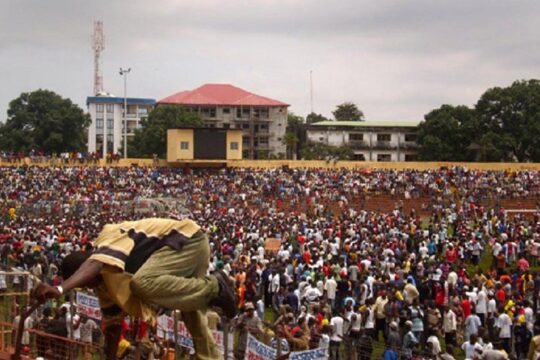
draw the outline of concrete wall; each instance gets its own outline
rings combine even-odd
[[[193,129],[168,129],[167,132],[167,162],[174,162],[180,160],[193,160],[194,156],[194,133]],[[188,150],[182,150],[180,146],[181,142],[188,142]]]
[[[403,169],[434,170],[444,167],[461,166],[473,170],[517,171],[523,170],[540,171],[540,163],[469,163],[447,162],[381,162],[359,161],[339,161],[336,163],[316,160],[310,161],[276,160],[232,160],[228,161],[220,160],[195,160],[193,161],[184,161],[181,165],[196,166],[214,166],[225,164],[230,167],[274,168],[285,166],[292,168],[332,168],[377,169],[394,169],[399,170]],[[165,160],[159,160],[155,162],[151,159],[121,159],[117,162],[110,164],[106,164],[105,159],[100,159],[97,164],[79,164],[69,163],[64,166],[102,166],[123,167],[135,165],[136,166],[172,166]],[[0,159],[0,166],[13,166],[28,165],[43,166],[64,165],[59,160],[53,161],[33,163],[29,158],[25,158],[22,163],[9,163]]]
[[[227,145],[226,154],[226,158],[229,160],[242,160],[242,147],[243,143],[242,138],[242,130],[228,130],[226,136],[226,147]],[[231,143],[235,141],[238,145],[238,149],[236,150],[231,149]]]

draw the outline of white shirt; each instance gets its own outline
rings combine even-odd
[[[452,310],[448,310],[445,314],[443,320],[443,328],[445,333],[447,333],[452,332],[457,330],[457,322],[456,315]]]
[[[476,313],[479,314],[486,314],[487,312],[487,296],[486,291],[482,290],[478,292],[476,306]]]
[[[68,338],[72,338],[76,340],[80,340],[80,326],[78,326],[80,319],[79,315],[75,314],[73,317],[73,326],[70,326],[71,319],[72,319],[71,315],[68,310],[68,313],[66,313],[66,325],[68,333]],[[73,335],[72,337],[71,331],[73,328]]]
[[[333,278],[331,278],[326,281],[324,288],[326,290],[328,299],[332,299],[331,300],[335,299],[336,295],[337,283]]]
[[[510,338],[511,336],[511,328],[512,322],[510,318],[506,313],[501,313],[503,314],[500,314],[497,320],[496,325],[500,330],[499,337],[502,338]]]
[[[330,337],[327,335],[329,334],[322,334],[320,339],[319,342],[319,347],[323,349],[329,349]]]
[[[332,328],[332,334],[330,340],[333,341],[340,342],[342,341],[343,333],[343,324],[344,322],[342,318],[338,316],[331,318],[330,324]]]
[[[428,337],[427,341],[425,342],[430,343],[432,343],[432,349],[434,354],[437,355],[441,352],[441,347],[440,342],[437,336],[431,335],[433,336]]]
[[[271,280],[269,292],[272,293],[276,293],[279,291],[280,285],[280,275],[278,274],[276,274],[271,276]]]
[[[472,344],[468,341],[467,341],[463,343],[462,348],[462,349],[465,353],[465,358],[468,359],[472,359],[477,356],[480,355],[480,351],[484,351],[482,345],[478,343]]]
[[[496,300],[494,299],[490,299],[487,303],[487,312],[489,315],[493,315],[495,312],[497,308]]]
[[[308,287],[305,292],[305,294],[304,294],[306,299],[311,302],[315,301],[322,295],[318,289],[317,287]]]

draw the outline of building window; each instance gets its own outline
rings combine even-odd
[[[354,160],[359,161],[365,161],[365,156],[362,154],[354,154]]]
[[[137,106],[135,105],[128,105],[127,108],[127,114],[130,115],[135,115],[137,112]]]
[[[223,124],[222,125],[223,129],[229,129],[230,128],[230,124],[229,123],[225,123]]]
[[[266,130],[268,129],[268,125],[266,124],[261,124],[260,126],[260,130]]]
[[[230,150],[238,150],[239,148],[239,143],[237,142],[231,142],[230,145]]]
[[[377,141],[382,142],[387,142],[391,141],[391,134],[377,134]]]
[[[146,107],[139,107],[138,110],[138,116],[140,117],[147,116],[149,112],[149,109]]]
[[[405,154],[405,161],[417,161],[418,159],[418,155],[416,154]]]
[[[268,144],[268,138],[264,137],[261,137],[259,140],[259,144],[264,144],[264,145]]]
[[[214,107],[201,107],[201,112],[202,116],[206,117],[215,118],[216,116],[216,108]]]
[[[185,141],[181,141],[180,144],[180,149],[183,150],[189,150],[189,142]]]
[[[249,129],[250,125],[249,127],[249,124],[242,124],[242,128],[245,129]]]
[[[268,118],[269,116],[269,111],[267,107],[263,107],[259,108],[260,107],[257,107],[253,108],[253,113],[254,117],[259,118]]]
[[[351,133],[349,136],[349,140],[352,141],[363,141],[363,134],[361,133]]]
[[[230,108],[223,108],[222,111],[223,114],[230,114],[231,110],[230,112]]]
[[[96,129],[103,129],[104,121],[102,118],[97,118],[96,121]]]
[[[248,146],[250,145],[250,141],[251,141],[249,136],[245,136],[244,138],[243,136],[243,144],[244,146]]]
[[[245,107],[238,107],[236,117],[239,118],[249,118],[250,114],[250,109],[249,107],[243,108]]]
[[[114,142],[113,135],[111,134],[109,135],[108,133],[107,138],[107,150],[110,154],[111,153],[115,152],[114,146]]]
[[[112,119],[107,119],[107,130],[113,130],[114,126],[114,120]]]
[[[391,161],[391,154],[378,154],[377,157],[377,161]]]
[[[104,105],[102,104],[96,104],[96,112],[99,113],[103,113],[104,111]]]
[[[112,104],[106,104],[106,109],[107,113],[113,113],[114,111],[114,105]]]
[[[411,134],[411,133],[409,134],[405,134],[405,141],[408,142],[416,142],[417,140],[417,135],[415,134]]]

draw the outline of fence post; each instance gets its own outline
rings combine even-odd
[[[224,322],[223,331],[223,341],[224,355],[224,359],[227,360],[228,360],[229,349],[228,344],[229,327],[229,323],[228,319],[224,318],[223,319],[223,324]]]
[[[174,343],[175,355],[175,359],[177,360],[180,358],[179,354],[178,335],[178,315],[177,310],[173,310],[174,328]]]
[[[281,357],[282,350],[281,347],[281,341],[278,330],[277,332],[276,330],[277,351],[277,356],[278,358]]]

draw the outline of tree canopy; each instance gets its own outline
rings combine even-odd
[[[0,126],[0,148],[3,150],[27,152],[31,150],[42,151],[48,153],[59,153],[69,151],[84,151],[87,143],[87,129],[91,121],[90,117],[79,107],[70,100],[48,90],[41,89],[28,93],[23,93],[17,98],[10,102],[7,112],[8,117],[5,123]]]
[[[128,146],[129,157],[151,157],[155,154],[162,158],[166,156],[166,148],[167,130],[177,128],[194,128],[203,126],[203,122],[199,115],[184,108],[174,105],[160,105],[152,110],[146,119],[141,120],[140,124],[141,128],[136,130],[133,139]]]
[[[336,110],[332,112],[336,121],[361,121],[365,120],[363,112],[357,107],[357,105],[351,102],[344,102],[336,107]]]
[[[467,161],[472,159],[470,148],[472,140],[472,133],[464,130],[474,128],[475,114],[474,110],[464,106],[458,106],[444,105],[437,109],[433,110],[425,116],[425,121],[418,126],[417,141],[420,146],[419,157],[422,160],[431,161],[435,160],[448,161]]]
[[[301,150],[305,143],[307,139],[307,132],[306,125],[302,117],[290,112],[288,115],[286,133],[282,140],[283,144],[287,146],[287,156],[290,160],[294,158],[293,153],[298,158],[300,154]]]
[[[445,105],[428,113],[425,117],[425,121],[419,125],[418,130],[419,156],[423,160],[466,161],[514,161],[525,162],[532,161],[536,162],[540,161],[540,80],[522,80],[514,82],[511,86],[502,88],[498,87],[488,89],[480,98],[473,109],[463,106],[455,106]]]
[[[504,88],[497,87],[487,90],[481,97],[475,106],[478,118],[476,133],[480,135],[478,142],[480,150],[480,159],[487,161],[518,161],[522,162],[531,161],[540,162],[540,80],[530,80],[526,81],[516,81],[511,86]]]
[[[329,119],[320,114],[317,114],[313,112],[309,114],[308,114],[306,118],[306,123],[308,124],[312,124],[318,122],[324,121],[328,121]]]
[[[302,158],[306,160],[350,160],[354,158],[354,151],[349,147],[345,145],[338,147],[330,145],[323,143],[310,143],[302,149]]]

